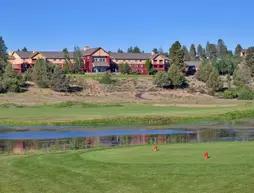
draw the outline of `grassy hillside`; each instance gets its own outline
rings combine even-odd
[[[42,192],[49,193],[63,192],[74,193],[83,192],[90,193],[113,192],[124,193],[160,193],[164,192],[181,193],[209,193],[213,192],[220,193],[252,193],[254,188],[253,179],[254,173],[253,152],[254,142],[243,143],[236,142],[234,143],[189,144],[180,144],[159,146],[160,151],[155,153],[151,151],[151,146],[144,146],[85,152],[72,152],[53,154],[32,155],[18,156],[0,156],[0,193],[7,193],[15,192],[24,193],[30,192],[37,193]],[[211,158],[206,162],[202,157],[202,152],[209,151]]]
[[[249,103],[238,105],[186,105],[188,106],[180,105],[175,105],[177,106],[162,104],[137,104],[133,103],[113,104],[96,104],[78,103],[69,102],[65,103],[61,103],[53,105],[24,106],[9,104],[1,105],[0,112],[0,124],[21,125],[90,125],[88,126],[98,125],[145,124],[145,125],[160,124],[167,124],[195,120],[231,120],[249,117],[254,117],[253,103]]]

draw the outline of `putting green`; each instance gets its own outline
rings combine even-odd
[[[254,143],[251,147],[249,143],[241,143],[237,149],[235,147],[235,143],[210,143],[206,144],[181,144],[163,145],[159,145],[159,152],[152,152],[152,146],[140,146],[124,148],[111,149],[107,150],[93,151],[82,155],[85,159],[109,163],[121,163],[136,164],[134,163],[151,164],[155,163],[158,164],[180,164],[190,163],[195,164],[216,163],[221,164],[236,163],[238,164],[243,163],[247,163],[252,160],[254,160],[254,154],[250,153],[253,151]],[[203,152],[209,151],[210,158],[208,161],[204,161],[203,156]],[[246,151],[249,151],[250,154],[246,155]]]

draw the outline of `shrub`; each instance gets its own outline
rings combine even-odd
[[[158,87],[162,88],[166,88],[170,87],[171,83],[169,79],[168,73],[164,72],[158,72],[155,77],[154,82],[154,84]]]
[[[213,70],[210,74],[208,79],[206,83],[207,87],[209,88],[211,93],[213,93],[217,91],[220,91],[222,88],[223,87],[222,82],[220,78],[219,73],[218,74],[217,70],[213,69]]]
[[[51,83],[50,87],[55,91],[60,92],[66,92],[70,91],[70,81],[68,77],[67,78],[64,72],[60,67],[56,66],[54,68],[54,73],[52,75],[51,79]]]
[[[44,60],[38,60],[34,66],[32,72],[32,80],[41,88],[49,88],[50,84],[50,80],[52,72],[53,72],[52,67],[50,67],[48,63]]]
[[[70,91],[70,82],[69,78],[65,75],[64,71],[58,66],[51,64],[48,63],[44,60],[38,60],[33,69],[32,74],[32,80],[41,88],[50,88],[55,91],[60,92],[66,92]]]
[[[25,82],[22,77],[22,76],[19,75],[13,70],[11,65],[7,65],[5,68],[4,72],[1,79],[0,92],[17,92],[21,92],[23,87],[25,86]]]
[[[251,79],[251,70],[249,66],[248,66],[244,63],[242,63],[242,64],[238,66],[236,70],[234,72],[233,76],[234,84],[238,86],[249,84],[249,83]]]
[[[177,88],[183,87],[186,83],[186,80],[184,75],[178,66],[174,65],[173,65],[169,68],[168,77],[171,83],[171,86]]]
[[[99,80],[100,83],[103,84],[112,84],[116,81],[112,79],[112,75],[110,73],[107,73],[103,74],[103,75]]]
[[[131,73],[131,69],[129,65],[126,63],[121,63],[123,64],[119,64],[119,71],[123,74],[130,74]]]
[[[238,98],[238,91],[235,89],[231,89],[224,91],[223,96],[225,99],[233,99]]]
[[[197,79],[204,82],[207,82],[209,78],[210,73],[213,71],[213,67],[211,63],[207,61],[203,61],[201,64],[199,69],[197,73]]]
[[[157,70],[154,69],[152,64],[151,60],[146,60],[145,65],[146,68],[149,75],[153,75],[157,73]]]
[[[32,81],[32,68],[29,68],[28,70],[23,73],[23,79],[26,81]]]
[[[254,93],[250,88],[246,87],[241,87],[239,90],[238,95],[238,99],[243,100],[253,100],[254,98]]]

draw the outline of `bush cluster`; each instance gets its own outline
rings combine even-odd
[[[130,74],[132,72],[130,67],[129,64],[125,63],[121,63],[123,64],[119,64],[118,69],[119,67],[119,72],[121,72],[123,74]]]
[[[25,82],[22,76],[18,74],[13,70],[11,65],[7,64],[3,69],[3,70],[0,74],[0,93],[13,92],[21,92],[23,91],[25,86]]]
[[[66,76],[64,72],[60,67],[49,63],[44,60],[38,60],[34,66],[31,73],[31,80],[35,82],[40,88],[50,88],[55,91],[60,92],[69,92],[70,90],[70,81],[68,77]]]
[[[169,71],[167,72],[158,72],[155,77],[154,82],[155,85],[161,88],[183,88],[186,84],[187,83],[184,75],[180,69],[176,65],[172,65],[169,69]]]
[[[112,80],[112,75],[110,73],[107,73],[103,74],[103,75],[99,80],[100,83],[103,84],[112,84],[116,81],[113,79]]]
[[[236,98],[240,100],[253,100],[254,98],[254,91],[249,88],[245,86],[241,86],[243,87],[238,87],[233,89],[229,89],[224,92],[223,95],[224,93],[224,98],[229,99],[236,99]]]

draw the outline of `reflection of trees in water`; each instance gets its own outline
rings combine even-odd
[[[146,135],[124,136],[117,136],[95,137],[77,138],[67,139],[45,140],[3,140],[0,141],[0,152],[16,153],[33,152],[37,150],[48,152],[55,151],[77,150],[82,149],[86,149],[98,147],[110,147],[114,146],[135,145],[151,144],[158,143],[156,144],[179,143],[185,143],[190,142],[196,139],[196,136],[191,134],[190,135]]]

